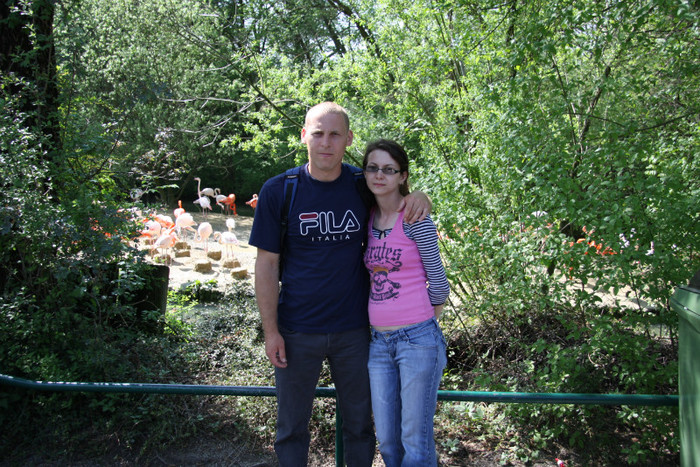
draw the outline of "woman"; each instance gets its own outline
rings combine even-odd
[[[372,333],[368,366],[370,375],[372,405],[380,452],[387,467],[402,466],[428,466],[437,464],[433,434],[433,419],[436,408],[438,387],[446,361],[446,345],[437,321],[449,292],[449,287],[439,253],[436,227],[430,218],[410,225],[403,221],[403,213],[396,210],[408,191],[408,157],[403,148],[391,140],[377,140],[366,147],[363,165],[367,184],[375,197],[376,205],[370,215],[368,231],[368,243],[364,259],[371,276],[369,315]]]

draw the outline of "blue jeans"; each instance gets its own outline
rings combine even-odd
[[[380,332],[373,330],[370,348],[369,368],[373,411],[380,453],[387,467],[430,466],[438,465],[433,434],[433,422],[437,401],[437,393],[443,369],[446,365],[446,343],[435,318],[396,331]]]
[[[338,406],[341,412],[345,461],[348,467],[367,467],[372,465],[375,451],[375,439],[371,415],[371,407],[367,366],[369,345],[369,333],[367,328],[333,334],[306,334],[279,328],[284,339],[288,366],[282,369],[275,368],[278,408],[277,433],[274,447],[281,467],[303,467],[307,465],[310,440],[309,424],[316,387],[324,359],[328,359],[332,377],[337,393]]]

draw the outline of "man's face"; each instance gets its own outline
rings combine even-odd
[[[301,133],[302,142],[306,144],[309,158],[309,171],[314,178],[323,181],[333,181],[341,174],[341,165],[346,147],[352,145],[353,133],[347,129],[344,116],[334,113],[316,113],[308,116],[306,124]]]

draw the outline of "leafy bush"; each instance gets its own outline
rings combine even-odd
[[[505,327],[502,317],[483,315],[480,321],[463,332],[455,331],[449,347],[449,362],[444,382],[446,389],[556,393],[676,394],[677,390],[677,353],[673,341],[647,335],[620,316],[613,316],[609,310],[594,308],[578,319],[562,306],[536,315],[529,313],[508,313],[509,324]],[[524,404],[495,404],[483,418],[486,434],[503,442],[502,432],[507,431],[511,435],[512,460],[527,461],[561,446],[580,453],[582,462],[603,463],[619,462],[634,463],[654,459],[660,462],[671,462],[679,453],[678,439],[673,440],[677,427],[678,414],[676,408],[612,407],[592,405]],[[600,448],[589,452],[583,448],[589,444]],[[468,426],[474,423],[467,418],[464,422]],[[623,448],[634,444],[635,450]]]
[[[184,367],[176,349],[177,335],[163,333],[161,310],[140,300],[150,286],[150,268],[129,244],[136,227],[118,204],[119,195],[108,181],[98,179],[80,184],[78,174],[49,169],[63,156],[38,133],[30,128],[31,115],[18,111],[17,95],[1,94],[0,163],[3,179],[0,195],[0,333],[3,337],[0,347],[0,362],[3,373],[30,379],[60,381],[167,381],[181,375]],[[164,420],[182,409],[151,396],[44,393],[10,390],[0,394],[0,422],[5,428],[0,442],[3,452],[35,448],[39,439],[46,448],[62,446],[65,451],[97,433],[115,433],[128,425],[131,438],[119,441],[134,448],[168,437]]]

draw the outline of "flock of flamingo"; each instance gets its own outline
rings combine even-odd
[[[197,176],[197,199],[193,202],[200,206],[205,220],[198,225],[191,214],[182,207],[182,201],[178,200],[178,207],[173,211],[174,221],[172,216],[155,213],[142,220],[144,227],[137,238],[150,247],[150,252],[153,256],[159,250],[164,260],[170,264],[169,251],[181,242],[187,243],[191,232],[193,242],[201,242],[206,256],[208,252],[210,238],[212,238],[222,246],[225,259],[233,258],[233,247],[239,245],[239,241],[233,231],[235,227],[235,221],[233,217],[227,217],[226,222],[227,231],[219,232],[214,232],[212,225],[206,221],[208,211],[212,210],[212,199],[221,209],[223,214],[228,215],[232,213],[237,216],[235,200],[235,194],[221,195],[219,189],[201,188],[201,179]],[[247,203],[255,209],[257,202],[257,194]]]
[[[210,198],[214,199],[216,203],[221,209],[223,214],[228,214],[232,210],[234,215],[237,215],[235,201],[235,194],[222,195],[219,188],[214,189],[210,188],[201,189],[201,180],[199,177],[195,177],[198,183],[197,190],[197,198],[194,202],[194,204],[198,204],[202,210],[203,214],[206,220],[207,210],[212,210],[212,207]]]

